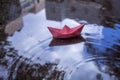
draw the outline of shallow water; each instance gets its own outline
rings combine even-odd
[[[82,32],[80,37],[77,37],[66,40],[56,40],[52,38],[52,36],[47,28],[47,26],[51,26],[61,28],[66,24],[71,27],[73,27],[79,25],[79,23],[71,19],[65,19],[64,21],[60,22],[46,20],[45,15],[45,11],[43,10],[35,15],[31,14],[26,15],[23,19],[24,23],[24,25],[21,31],[20,32],[16,32],[13,36],[9,37],[5,36],[1,33],[0,46],[0,80],[118,80],[120,79],[119,74],[120,76],[120,34],[119,36],[120,29],[120,25],[115,23],[114,28],[111,28],[94,24],[86,24]]]

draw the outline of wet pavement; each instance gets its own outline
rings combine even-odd
[[[120,30],[120,26],[119,24],[115,24],[113,28],[102,26],[95,24],[86,24],[81,34],[81,36],[72,38],[70,39],[53,39],[51,34],[47,28],[47,26],[51,26],[55,27],[62,28],[65,24],[71,27],[73,27],[79,25],[79,23],[71,19],[65,19],[64,21],[60,22],[53,21],[49,20],[46,20],[45,14],[45,10],[42,10],[42,11],[36,14],[29,14],[23,17],[23,27],[21,31],[17,32],[12,36],[7,36],[3,34],[0,34],[0,80],[120,80],[120,36],[119,34]]]

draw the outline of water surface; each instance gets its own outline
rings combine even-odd
[[[73,27],[79,25],[79,23],[71,19],[65,19],[64,21],[60,22],[46,20],[45,14],[44,10],[36,14],[30,14],[26,15],[23,19],[24,23],[24,25],[20,32],[14,32],[16,33],[12,36],[5,36],[4,34],[0,34],[1,35],[0,40],[0,80],[118,80],[120,79],[119,74],[120,76],[120,36],[119,34],[120,30],[120,26],[119,24],[115,24],[113,28],[109,28],[109,26],[103,26],[95,24],[86,24],[81,34],[81,36],[72,38],[67,40],[59,40],[53,39],[51,34],[47,28],[47,26],[54,26],[52,27],[62,28],[65,24],[71,27]]]

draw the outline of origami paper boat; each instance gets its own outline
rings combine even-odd
[[[78,26],[73,28],[69,28],[66,24],[63,28],[63,29],[54,28],[52,27],[48,27],[49,30],[53,36],[53,38],[69,38],[77,36],[79,36],[84,26],[84,24],[82,24]]]

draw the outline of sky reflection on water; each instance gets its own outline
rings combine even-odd
[[[12,37],[7,37],[7,41],[1,40],[0,44],[1,46],[1,53],[0,60],[1,65],[0,66],[0,72],[4,75],[0,74],[1,79],[6,80],[37,80],[41,79],[50,80],[63,80],[61,79],[68,80],[119,80],[120,78],[118,75],[120,75],[120,68],[119,70],[120,64],[120,50],[120,34],[119,36],[120,29],[120,25],[116,24],[113,28],[106,27],[94,24],[86,24],[81,34],[81,36],[84,40],[73,44],[59,45],[49,46],[52,40],[52,36],[46,26],[50,26],[57,27],[61,28],[66,24],[71,27],[73,27],[77,25],[79,25],[79,23],[71,19],[65,19],[64,21],[60,22],[46,20],[44,12],[44,10],[34,15],[35,14],[30,14],[24,17],[24,26],[22,30],[20,32],[16,32]]]

